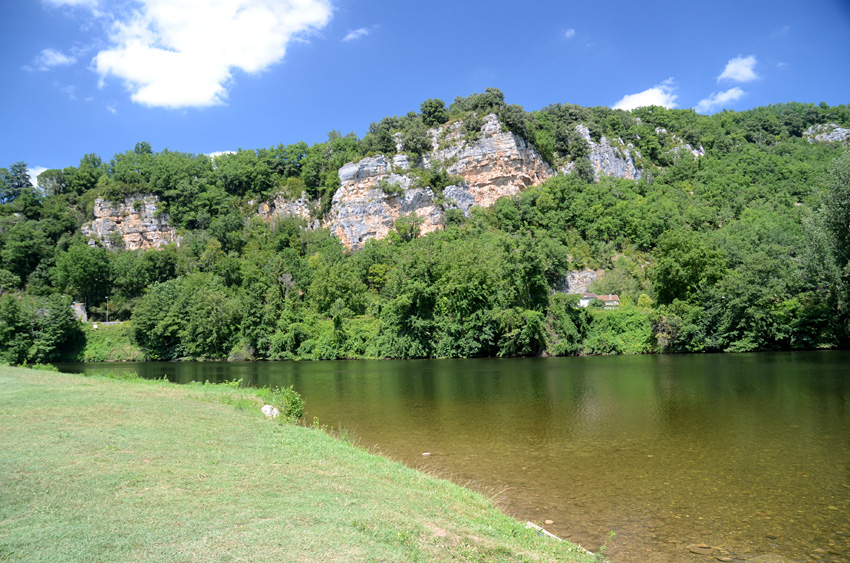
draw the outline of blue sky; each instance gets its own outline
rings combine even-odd
[[[850,0],[673,2],[472,1],[250,0],[11,0],[0,3],[2,65],[0,167],[25,160],[33,171],[78,164],[84,153],[96,153],[106,160],[144,140],[154,148],[199,153],[265,147],[298,141],[319,142],[333,129],[364,135],[371,121],[417,109],[426,98],[454,99],[493,86],[505,92],[506,100],[532,110],[556,102],[629,108],[652,103],[710,113],[792,101],[850,104]]]

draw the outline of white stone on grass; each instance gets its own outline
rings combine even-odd
[[[261,410],[267,417],[276,418],[278,417],[280,413],[279,410],[271,405],[264,405]]]

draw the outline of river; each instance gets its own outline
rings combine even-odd
[[[797,352],[726,355],[638,356],[570,358],[320,362],[63,364],[62,371],[134,371],[146,377],[167,377],[176,382],[238,380],[253,385],[294,386],[307,400],[306,419],[334,426],[373,451],[488,494],[517,519],[545,523],[551,532],[596,551],[602,545],[612,561],[785,561],[850,561],[850,352]],[[711,556],[692,553],[700,543],[714,549]]]

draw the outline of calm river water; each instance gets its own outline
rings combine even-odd
[[[307,400],[307,417],[346,431],[364,446],[396,460],[496,496],[506,511],[521,520],[554,521],[548,530],[594,550],[604,543],[611,561],[759,561],[850,561],[850,352],[807,352],[722,355],[604,357],[579,358],[320,362],[64,364],[63,371],[135,371],[146,377],[168,377],[176,382],[237,380],[253,385],[294,386]],[[692,554],[694,543],[718,549],[711,556]]]

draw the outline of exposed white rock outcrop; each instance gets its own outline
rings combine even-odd
[[[665,128],[656,128],[656,133],[660,136],[664,135],[669,137],[675,146],[669,151],[679,154],[683,152],[689,152],[695,159],[706,155],[705,150],[703,146],[695,147],[689,143],[687,143],[682,139],[673,133],[669,133]]]
[[[317,218],[319,203],[309,198],[306,192],[302,192],[300,197],[293,201],[288,200],[284,195],[278,195],[270,203],[262,202],[257,205],[256,212],[264,221],[273,221],[279,218],[293,217],[305,220],[310,228],[316,228],[320,226],[320,222]]]
[[[103,246],[109,249],[122,249],[129,250],[158,248],[172,242],[179,243],[180,239],[167,214],[158,212],[159,198],[153,195],[127,196],[123,202],[110,202],[98,197],[94,205],[94,220],[81,228],[82,234],[89,238],[89,244],[94,245],[99,242]]]
[[[841,127],[833,123],[828,124],[822,124],[810,126],[804,133],[804,136],[808,138],[808,143],[821,142],[841,142],[847,140],[850,135],[850,129]]]
[[[636,167],[633,154],[639,157],[641,156],[631,144],[626,145],[620,139],[616,139],[613,146],[605,136],[601,137],[598,143],[593,141],[588,128],[583,125],[576,125],[575,130],[588,142],[589,152],[588,157],[593,166],[595,176],[597,180],[602,176],[610,176],[632,180],[639,180],[642,176],[641,170]],[[570,173],[573,167],[571,162],[561,170],[566,173]]]
[[[407,215],[416,215],[421,219],[420,232],[424,234],[442,228],[445,209],[459,209],[466,214],[473,205],[490,206],[500,197],[513,195],[525,188],[542,182],[555,174],[538,152],[512,133],[503,130],[496,115],[485,116],[478,140],[468,140],[460,121],[429,130],[434,149],[423,156],[419,165],[425,168],[444,167],[449,174],[462,178],[463,182],[443,188],[441,197],[429,187],[418,187],[408,172],[413,165],[406,154],[395,155],[392,159],[379,155],[344,165],[339,171],[340,187],[334,195],[331,210],[323,222],[349,249],[359,249],[371,238],[384,238],[393,228],[396,218]],[[402,150],[401,140],[396,140]]]
[[[579,270],[569,271],[566,275],[554,289],[555,291],[570,294],[580,294],[587,293],[591,284],[596,280],[600,278],[605,274],[603,270],[592,271],[594,270],[584,269],[586,270]]]

